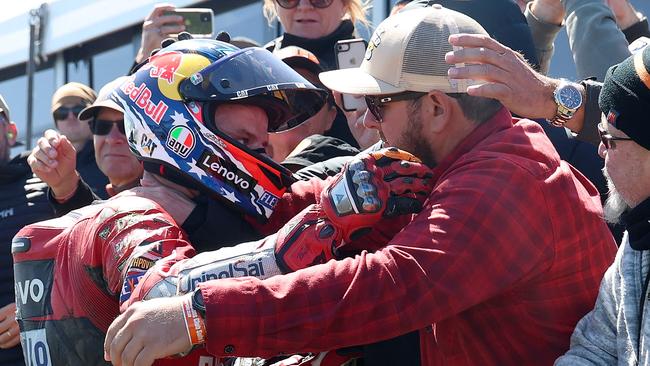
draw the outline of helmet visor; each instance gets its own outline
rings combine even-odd
[[[327,93],[323,90],[316,87],[267,50],[259,48],[248,48],[221,59],[189,77],[180,84],[180,94],[187,101],[209,102],[214,101],[230,101],[258,105],[264,109],[269,117],[269,132],[277,132],[290,129],[300,124],[315,114],[323,107]]]

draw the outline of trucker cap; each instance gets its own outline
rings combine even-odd
[[[449,65],[445,61],[445,53],[458,49],[449,44],[448,39],[450,35],[459,33],[488,34],[481,25],[471,18],[461,13],[445,8],[438,4],[432,6],[403,11],[388,18],[379,25],[371,38],[363,61],[360,67],[321,73],[319,76],[324,85],[333,90],[343,93],[365,95],[391,94],[409,91],[427,92],[433,90],[437,90],[447,93],[466,93],[467,86],[476,84],[471,80],[450,79],[447,75],[448,68],[455,66],[464,66],[464,64]]]

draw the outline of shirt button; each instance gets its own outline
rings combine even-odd
[[[235,352],[235,348],[234,345],[226,345],[224,348],[224,352],[227,354],[231,354]]]

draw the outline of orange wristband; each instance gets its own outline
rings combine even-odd
[[[187,330],[192,346],[197,345],[201,345],[205,343],[206,329],[204,320],[192,306],[191,297],[185,296],[182,303],[182,309]]]

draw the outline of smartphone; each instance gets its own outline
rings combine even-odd
[[[214,15],[212,9],[196,8],[178,8],[173,11],[166,11],[164,15],[178,15],[182,16],[185,27],[185,31],[191,34],[195,37],[202,38],[211,38],[213,34],[213,21]],[[178,35],[173,35],[171,36],[175,37]]]
[[[335,46],[335,50],[337,65],[338,69],[353,68],[361,67],[360,66],[365,56],[365,54],[367,43],[364,39],[358,38],[359,39],[339,40]],[[347,94],[343,94],[343,109],[346,111],[353,111],[361,108],[365,108],[365,102],[364,97]]]

